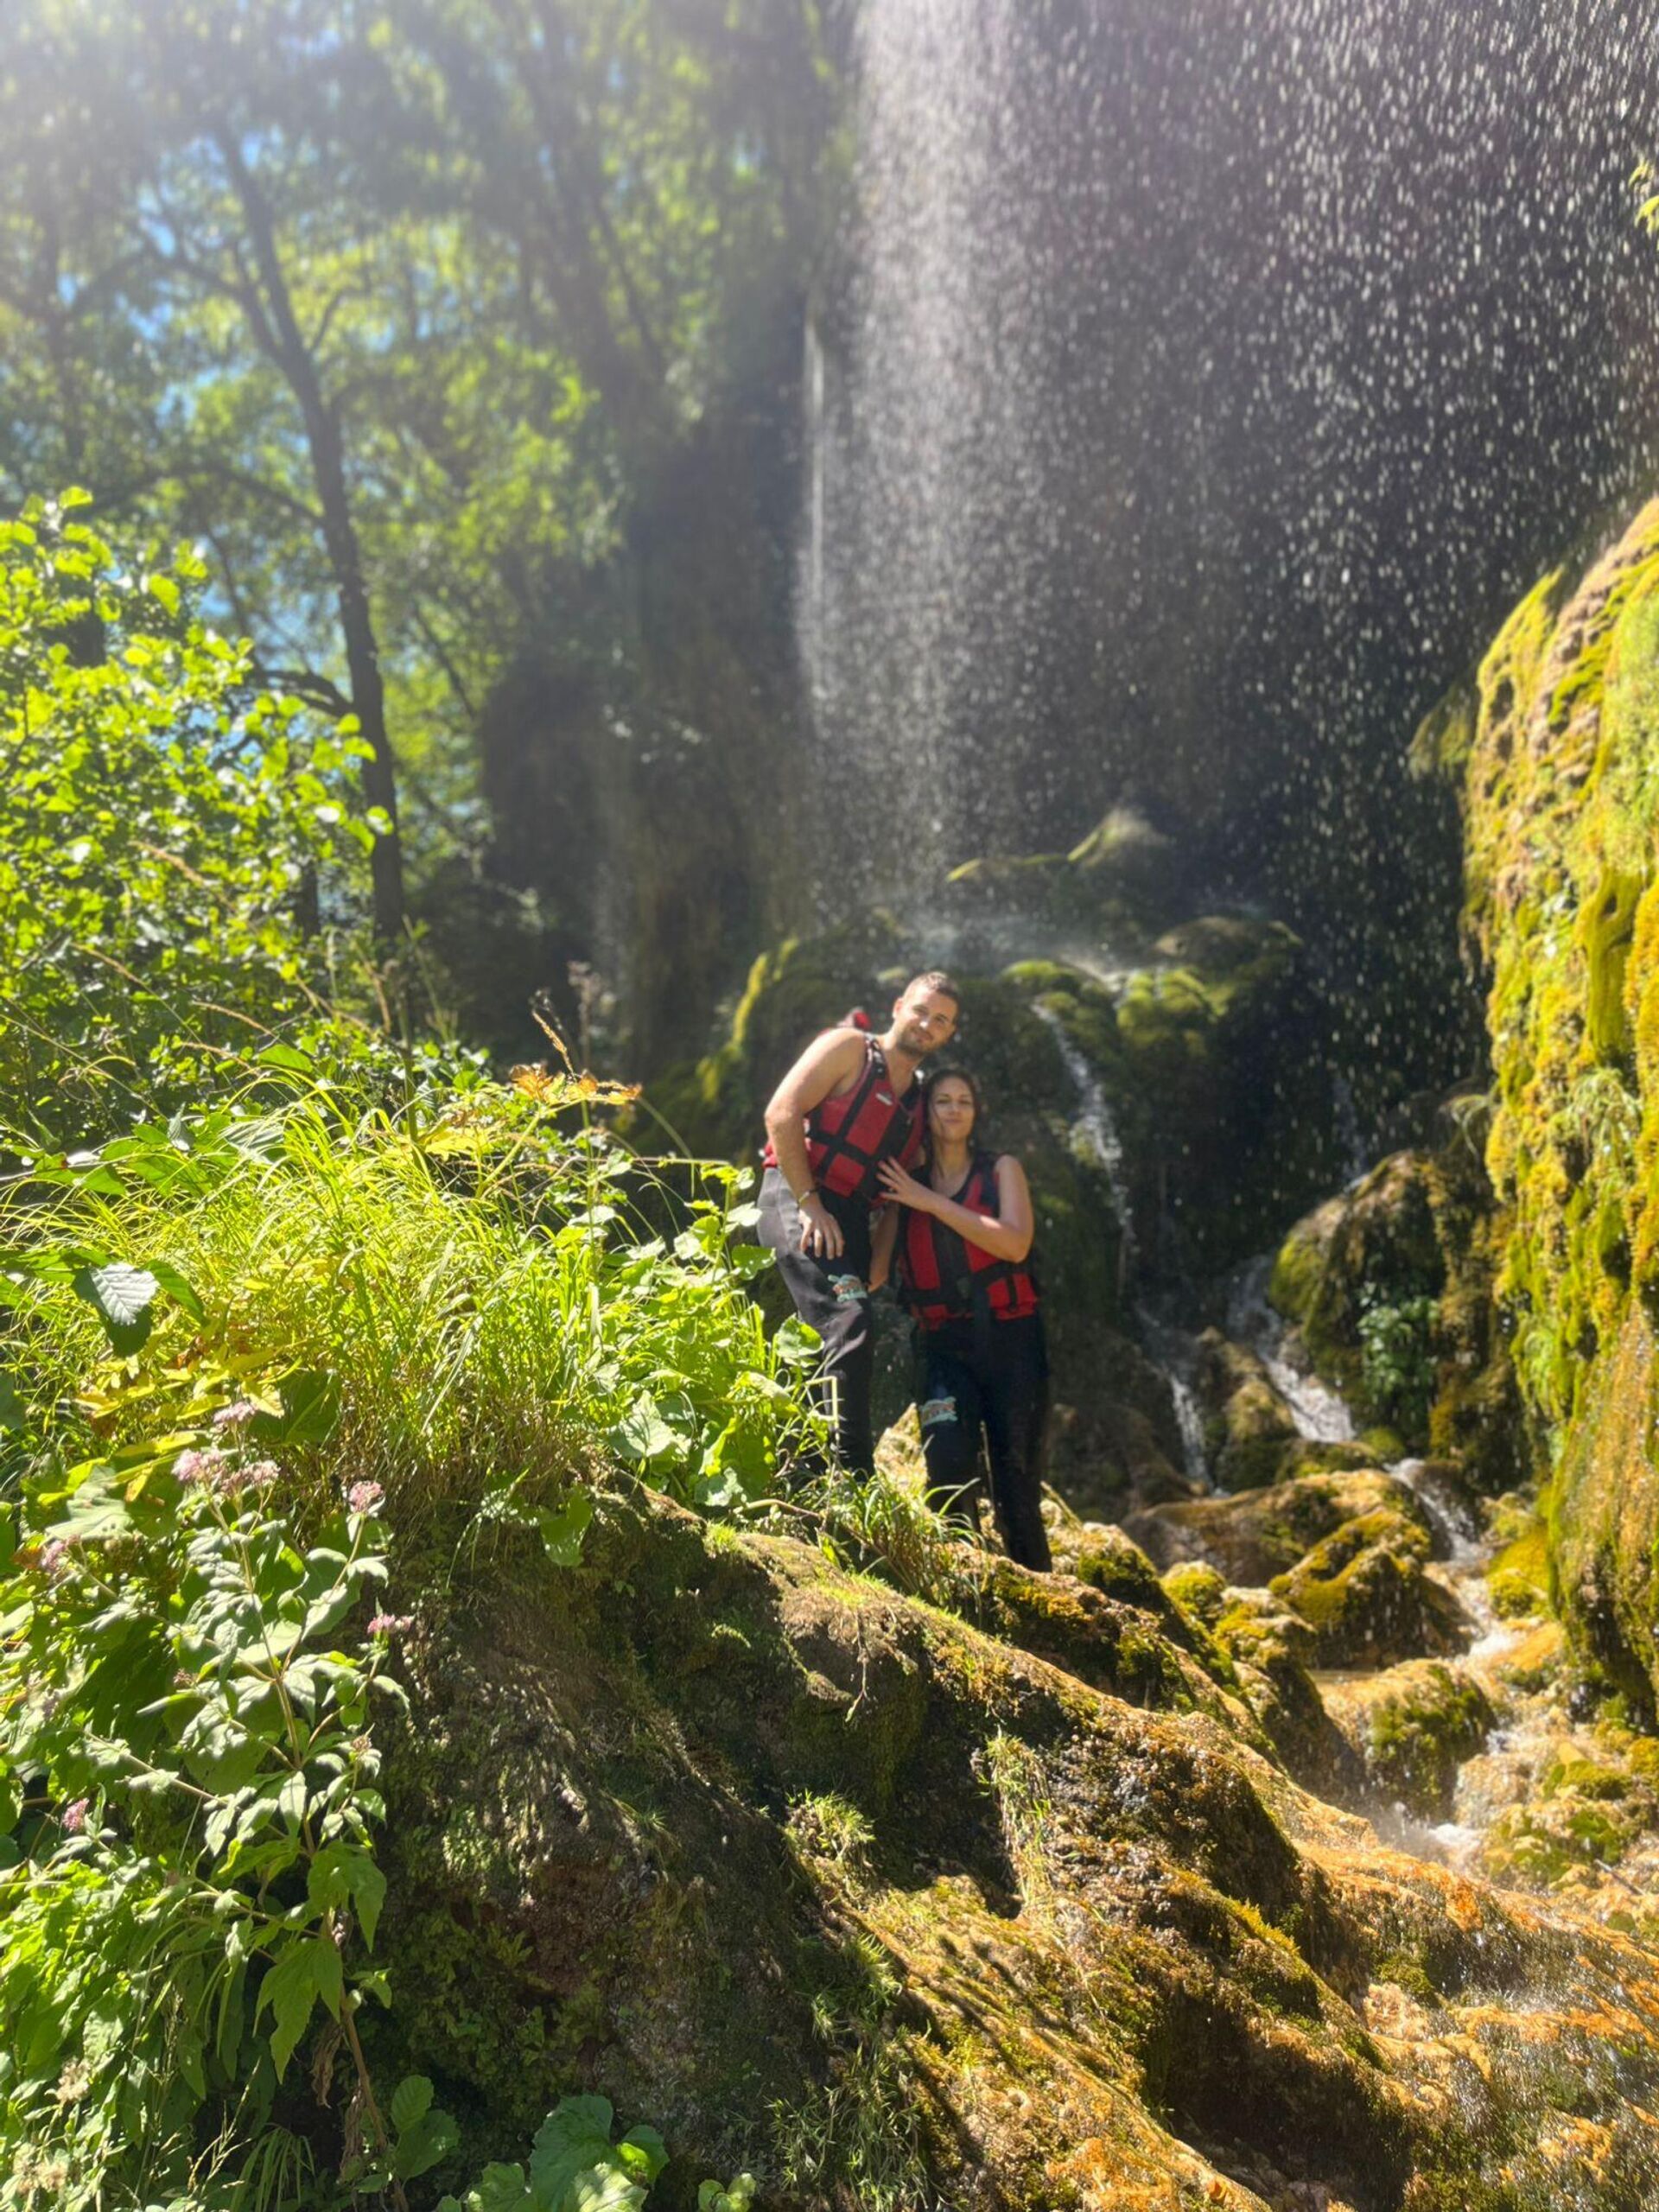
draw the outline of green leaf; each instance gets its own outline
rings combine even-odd
[[[399,2082],[391,2098],[389,2111],[393,2127],[401,2134],[423,2119],[431,2107],[434,2093],[432,2082],[423,2075],[408,2075]]]
[[[205,1308],[200,1297],[188,1280],[175,1266],[165,1261],[150,1261],[149,1269],[161,1288],[164,1290],[199,1324],[205,1319]]]
[[[594,1515],[592,1499],[585,1491],[576,1491],[558,1508],[540,1510],[536,1516],[546,1553],[551,1562],[563,1567],[574,1567],[580,1563],[584,1541]]]
[[[356,1916],[366,1945],[371,1950],[386,1892],[386,1878],[368,1851],[340,1840],[327,1845],[313,1860],[308,1880],[308,1900],[315,1912],[321,1914],[349,1903]]]
[[[492,2163],[485,2167],[477,2187],[469,2191],[464,2202],[449,2196],[441,2200],[437,2212],[525,2212],[537,2205],[521,2165]]]
[[[266,1047],[255,1056],[257,1064],[276,1070],[314,1077],[317,1072],[315,1062],[306,1054],[288,1045],[278,1042]]]
[[[664,1421],[655,1399],[648,1393],[642,1393],[623,1419],[607,1432],[607,1440],[620,1457],[633,1463],[645,1463],[683,1446],[684,1439]]]
[[[257,2021],[269,2007],[274,2018],[270,2040],[273,2060],[279,2080],[306,2027],[327,1977],[332,1974],[337,2010],[340,1967],[339,1954],[327,1938],[315,1936],[289,1941],[262,1980],[256,2008]]]
[[[138,1351],[148,1339],[151,1326],[149,1308],[161,1286],[154,1274],[124,1263],[113,1262],[79,1268],[73,1276],[73,1289],[97,1310],[113,1349],[124,1357]]]
[[[630,2171],[643,2177],[648,2187],[668,2163],[667,2148],[658,2131],[646,2124],[639,2124],[630,2129],[619,2147]]]
[[[634,2212],[645,2202],[646,2184],[630,2178],[626,2170],[613,2163],[584,2170],[575,2177],[564,2196],[560,2212]]]
[[[537,2200],[551,2212],[560,2212],[564,2194],[580,2173],[611,2158],[613,2107],[605,2097],[591,2094],[564,2097],[544,2121],[533,2141],[531,2162],[531,2180]]]
[[[736,2176],[729,2183],[723,2186],[715,2178],[700,2184],[697,2201],[699,2212],[751,2212],[757,2185],[753,2175],[746,2171]]]
[[[460,2129],[449,2113],[435,2110],[425,2115],[405,2133],[401,2131],[393,2146],[391,2163],[395,2174],[401,2179],[410,2179],[428,2171],[452,2152],[460,2141]]]
[[[250,1436],[263,1447],[275,1449],[324,1443],[334,1430],[340,1417],[340,1391],[339,1377],[326,1370],[294,1370],[276,1384],[281,1413],[257,1412],[248,1423]]]

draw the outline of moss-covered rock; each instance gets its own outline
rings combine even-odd
[[[1497,1099],[1485,1153],[1502,1222],[1498,1294],[1512,1322],[1514,1362],[1549,1489],[1550,1540],[1563,1616],[1584,1656],[1651,1710],[1659,1678],[1652,1560],[1659,1535],[1659,1481],[1649,1446],[1659,1395],[1649,1327],[1659,1271],[1659,790],[1653,775],[1659,657],[1659,504],[1654,504],[1577,582],[1560,572],[1544,580],[1515,612],[1484,659],[1465,712],[1420,740],[1418,760],[1452,776],[1465,817],[1466,943],[1484,981]]]
[[[1478,1751],[1496,1719],[1484,1689],[1466,1669],[1436,1660],[1417,1660],[1395,1666],[1371,1677],[1327,1686],[1323,1697],[1327,1709],[1363,1763],[1368,1788],[1386,1802],[1396,1802],[1414,1815],[1438,1821],[1451,1815],[1458,1767]]]
[[[702,2174],[751,2167],[776,2212],[881,2203],[897,2212],[1199,2202],[1260,2212],[1310,2188],[1365,2211],[1500,2201],[1510,2097],[1545,2132],[1567,2113],[1611,2131],[1659,2103],[1659,1981],[1635,1943],[1515,1911],[1493,1894],[1378,1852],[1367,1829],[1308,1798],[1212,1713],[1185,1707],[1185,1669],[1160,1662],[1135,1703],[787,1538],[733,1535],[638,1493],[602,1498],[580,1568],[504,1548],[442,1630],[408,1649],[412,1722],[391,1747],[385,1857],[391,1885],[378,1948],[407,2004],[364,2018],[377,2067],[419,2067],[462,2121],[468,2163],[522,2140],[557,2094],[591,2088],[660,2126],[677,2155],[657,2189],[666,2212],[687,2212]],[[1510,2021],[1548,2022],[1573,2084],[1554,2099],[1515,2056]],[[1618,2082],[1576,2060],[1621,2005]],[[1378,1980],[1387,1971],[1427,1993],[1409,2019]],[[1174,1656],[1154,1612],[1124,1605]]]
[[[1454,1099],[1442,1112],[1446,1141],[1438,1150],[1396,1154],[1298,1223],[1279,1249],[1269,1284],[1271,1303],[1294,1325],[1295,1345],[1318,1372],[1341,1390],[1362,1423],[1386,1424],[1407,1447],[1459,1459],[1489,1488],[1507,1486],[1524,1463],[1524,1430],[1514,1376],[1494,1303],[1493,1281],[1503,1224],[1474,1140],[1478,1100]]]
[[[1316,1641],[1307,1624],[1262,1589],[1225,1587],[1210,1627],[1217,1643],[1233,1662],[1243,1693],[1288,1772],[1303,1786],[1332,1804],[1358,1803],[1363,1792],[1363,1770],[1358,1757],[1330,1716],[1310,1671]],[[1208,1570],[1189,1568],[1173,1570],[1175,1576]]]
[[[1471,1639],[1469,1624],[1453,1595],[1425,1571],[1432,1545],[1421,1523],[1386,1507],[1353,1518],[1318,1543],[1294,1568],[1272,1580],[1270,1591],[1310,1626],[1318,1663],[1328,1667],[1388,1665],[1402,1659],[1461,1652]]]
[[[1401,1478],[1381,1470],[1314,1472],[1285,1483],[1231,1497],[1217,1496],[1163,1505],[1131,1518],[1126,1529],[1155,1563],[1166,1568],[1186,1559],[1208,1562],[1234,1584],[1265,1586],[1296,1565],[1318,1542],[1358,1517],[1385,1510],[1399,1515],[1429,1537],[1432,1527],[1421,1502]]]
[[[1199,1340],[1196,1390],[1205,1414],[1205,1452],[1207,1464],[1218,1487],[1226,1491],[1245,1491],[1277,1482],[1300,1440],[1294,1415],[1256,1353],[1229,1340],[1212,1327]]]

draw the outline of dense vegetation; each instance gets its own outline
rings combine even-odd
[[[710,1512],[766,1497],[782,1460],[819,1433],[796,1382],[803,1341],[766,1332],[743,1286],[760,1255],[731,1240],[749,1219],[734,1170],[641,1159],[604,1125],[631,1093],[556,1065],[493,1084],[471,1056],[388,1027],[372,955],[366,860],[376,830],[345,785],[359,745],[256,682],[247,644],[226,642],[200,620],[199,569],[113,550],[64,502],[29,506],[0,543],[7,830],[0,936],[10,998],[0,1287],[7,1310],[0,1395],[0,2201],[10,2205],[309,2206],[390,2197],[452,2153],[458,2138],[424,2079],[378,2069],[375,2019],[410,1999],[376,1967],[382,1723],[403,1700],[397,1653],[429,1606],[449,1606],[515,1534],[565,1568],[580,1561],[595,1485],[639,1472]],[[613,2143],[603,2100],[568,2098],[539,2137],[528,2169],[492,2168],[478,2201],[487,2206],[637,2205],[666,2155],[647,2127]]]

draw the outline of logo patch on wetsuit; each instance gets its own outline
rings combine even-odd
[[[850,1301],[862,1299],[866,1294],[866,1287],[862,1279],[855,1274],[833,1274],[829,1278],[830,1288],[837,1300]]]
[[[942,1396],[927,1401],[918,1408],[918,1418],[921,1427],[925,1430],[933,1426],[955,1423],[957,1417],[956,1399],[952,1396]]]

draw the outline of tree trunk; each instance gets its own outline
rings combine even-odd
[[[362,766],[362,787],[368,804],[383,811],[388,826],[377,831],[371,855],[373,924],[376,938],[385,949],[397,945],[404,934],[405,906],[397,816],[396,764],[386,727],[384,689],[372,611],[351,505],[339,411],[324,391],[319,365],[301,332],[282,264],[271,211],[233,136],[226,130],[219,140],[246,224],[263,297],[251,303],[256,337],[283,375],[301,410],[321,514],[325,545],[334,583],[354,712],[371,752]]]

